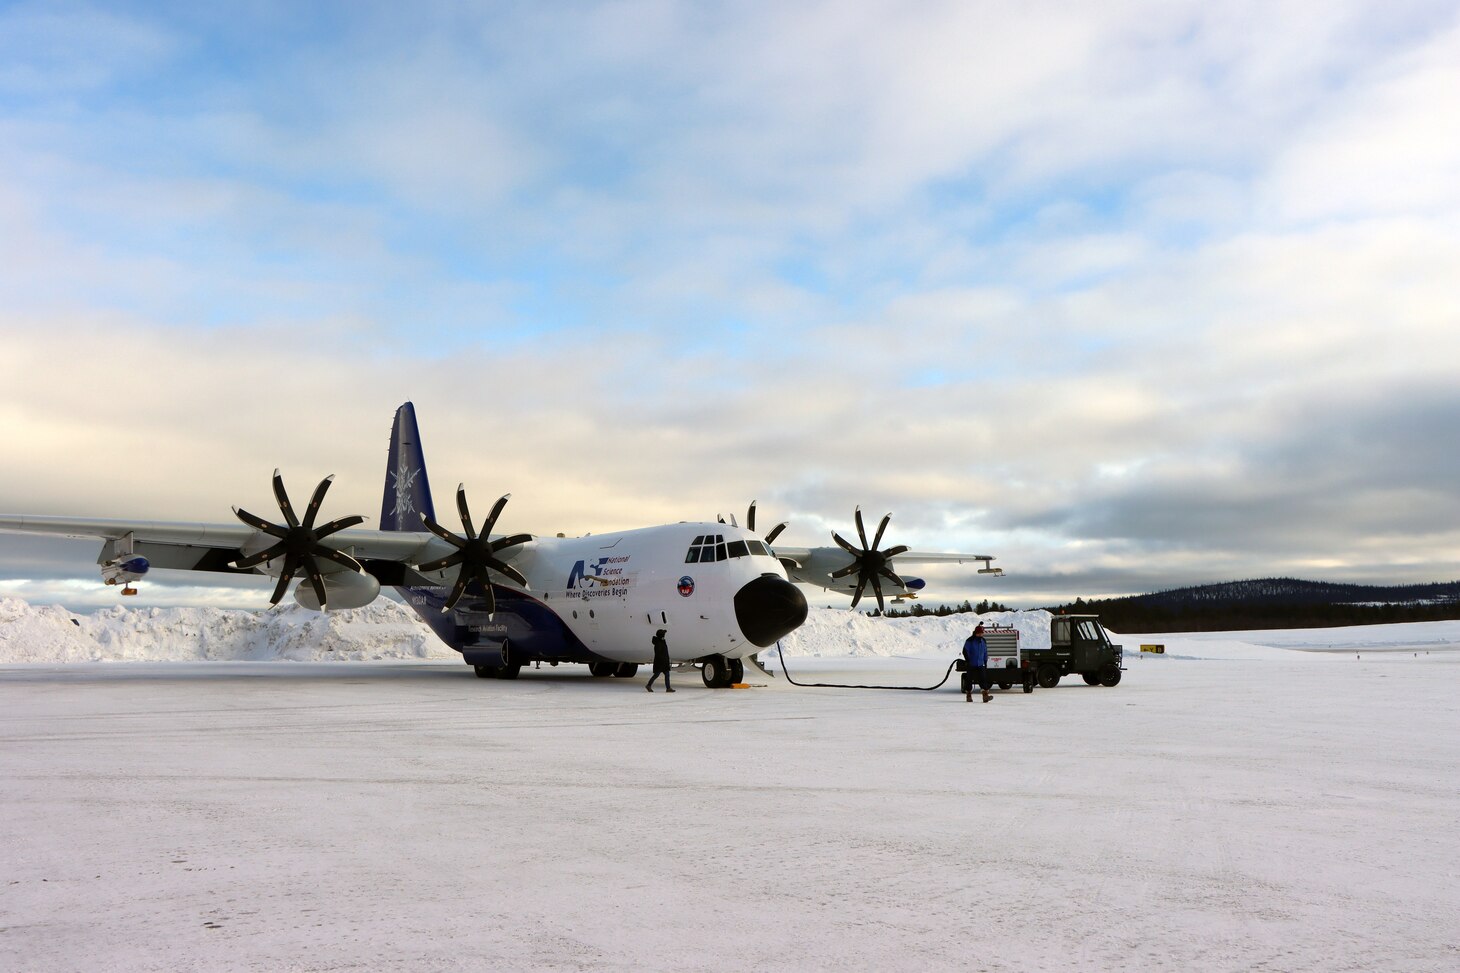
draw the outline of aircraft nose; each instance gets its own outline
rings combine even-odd
[[[762,576],[751,581],[741,588],[733,598],[737,622],[742,632],[749,641],[762,648],[775,644],[777,640],[793,631],[807,619],[808,609],[805,597],[795,585],[785,579],[773,576]]]

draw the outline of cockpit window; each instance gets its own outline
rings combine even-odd
[[[755,555],[768,555],[769,551],[763,543],[758,541],[732,540],[727,543],[722,534],[696,536],[685,555],[685,563],[705,563]]]

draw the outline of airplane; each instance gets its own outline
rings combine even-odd
[[[437,522],[413,403],[406,402],[395,411],[378,529],[362,529],[359,514],[316,524],[332,475],[318,484],[300,518],[276,469],[272,485],[282,524],[234,507],[239,524],[176,523],[0,515],[0,530],[100,539],[102,580],[134,594],[133,585],[155,568],[272,576],[277,580],[269,603],[277,606],[296,577],[295,601],[319,611],[363,607],[389,586],[482,678],[516,679],[525,664],[585,663],[594,676],[629,677],[652,658],[651,637],[664,628],[673,663],[699,663],[706,687],[727,687],[744,679],[744,662],[798,628],[808,616],[807,601],[795,582],[853,593],[854,608],[869,588],[881,609],[885,590],[903,597],[923,588],[925,582],[892,571],[893,559],[905,564],[982,562],[981,574],[999,574],[992,556],[911,552],[904,545],[878,549],[891,515],[885,516],[869,545],[859,507],[855,514],[860,546],[832,533],[837,547],[800,548],[774,544],[785,523],[760,536],[754,531],[755,503],[751,503],[745,527],[723,521],[689,522],[573,537],[493,532],[511,494],[498,498],[478,531],[462,485],[455,492],[461,535]]]

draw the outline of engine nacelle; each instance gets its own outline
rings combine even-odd
[[[374,601],[381,591],[380,581],[368,574],[348,572],[323,575],[327,599],[327,610],[339,610],[362,607]],[[317,611],[322,610],[313,587],[306,578],[299,582],[294,593],[295,601],[303,607]]]
[[[102,578],[106,585],[125,585],[144,577],[150,569],[150,563],[146,558],[138,555],[127,555],[105,563],[101,567]]]

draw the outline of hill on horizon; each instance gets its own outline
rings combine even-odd
[[[1054,607],[1052,611],[1099,613],[1103,623],[1120,632],[1212,631],[1320,627],[1460,619],[1460,581],[1399,585],[1367,585],[1280,578],[1245,580],[1187,587],[1127,597],[1074,602]]]

